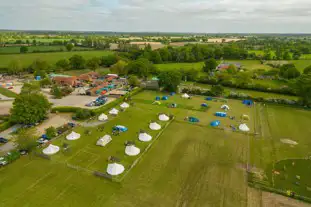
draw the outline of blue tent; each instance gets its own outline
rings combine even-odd
[[[209,124],[213,127],[216,127],[220,125],[220,121],[216,120],[210,123],[212,124]]]
[[[190,117],[188,118],[189,122],[193,122],[194,123],[199,122],[199,119],[194,117]]]
[[[170,95],[171,96],[175,95],[176,93],[175,92],[171,92]]]
[[[37,76],[36,75],[35,80],[40,81],[41,80],[41,76]]]
[[[200,105],[203,107],[208,107],[208,104],[204,103]]]
[[[205,100],[211,101],[212,99],[213,101],[212,97],[207,97]]]
[[[253,101],[251,100],[243,100],[243,104],[248,105],[253,105]]]
[[[124,126],[118,125],[114,127],[113,130],[116,130],[122,132],[126,132],[128,129]]]
[[[224,112],[217,112],[216,111],[215,116],[222,117],[226,117],[228,115]]]
[[[167,96],[163,96],[162,99],[163,100],[168,100],[168,97]]]
[[[154,99],[158,101],[162,99],[158,96]]]

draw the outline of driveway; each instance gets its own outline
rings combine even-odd
[[[12,100],[8,100],[4,101],[0,100],[0,115],[5,115],[10,113],[10,110],[13,104],[13,101]]]

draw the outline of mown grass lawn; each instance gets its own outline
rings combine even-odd
[[[105,56],[114,53],[110,51],[75,51],[73,52],[62,52],[44,53],[40,53],[20,54],[0,55],[0,67],[5,68],[14,60],[19,60],[23,66],[24,67],[26,67],[33,63],[33,61],[37,60],[38,59],[47,61],[50,64],[54,64],[59,60],[64,58],[68,59],[74,55],[80,55],[87,59],[89,59],[93,57],[98,57]]]
[[[71,148],[70,154],[64,154],[60,152],[52,157],[51,161],[40,158],[33,155],[24,157],[12,164],[0,170],[0,196],[2,204],[6,206],[158,206],[161,200],[161,206],[217,206],[221,205],[240,206],[247,206],[247,185],[244,172],[238,166],[247,163],[248,138],[245,134],[226,130],[214,129],[209,126],[210,121],[220,119],[222,126],[226,127],[230,124],[238,125],[240,114],[247,114],[252,118],[248,123],[250,128],[254,130],[253,119],[254,109],[246,107],[239,101],[229,100],[227,104],[232,107],[228,114],[238,117],[235,121],[228,118],[216,118],[213,113],[220,110],[221,102],[207,102],[211,107],[207,110],[202,110],[200,106],[206,100],[200,96],[185,100],[178,95],[171,97],[158,106],[151,104],[156,96],[162,96],[166,94],[146,91],[133,97],[134,106],[121,113],[116,117],[105,124],[104,132],[100,132],[95,128],[89,128],[93,133],[89,136],[84,135],[85,128],[79,127],[74,130],[82,134],[81,139],[74,141],[65,141],[63,136],[52,143],[60,146],[65,142],[70,144]],[[156,132],[151,132],[148,128],[148,121],[157,119],[157,114],[161,112],[175,115],[175,119],[155,142],[139,163],[133,168],[121,183],[116,183],[98,178],[84,171],[79,171],[66,167],[66,163],[93,170],[105,171],[107,166],[107,158],[111,155],[121,158],[121,163],[127,167],[132,160],[124,155],[124,141],[133,139],[142,150],[146,145],[138,141],[137,133],[141,128],[155,136]],[[111,132],[111,127],[117,124],[127,126],[129,131],[113,138],[112,142],[105,147],[98,147],[94,145],[100,136]],[[189,123],[183,119],[187,116],[194,116],[200,119],[199,124]],[[179,104],[180,108],[170,109],[165,105],[173,102]]]

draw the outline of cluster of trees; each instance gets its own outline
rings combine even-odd
[[[47,117],[47,114],[51,107],[51,105],[45,96],[40,93],[40,86],[37,84],[25,83],[22,89],[20,94],[18,95],[13,104],[11,111],[10,121],[13,123],[26,124],[33,124],[39,122],[43,120]]]
[[[123,52],[127,52],[127,54],[122,54],[127,58],[134,60],[141,58],[145,58],[152,62],[156,64],[168,62],[199,62],[205,60],[209,58],[222,59],[222,58],[229,59],[247,59],[249,55],[247,50],[240,48],[235,44],[221,45],[211,45],[195,44],[191,44],[181,47],[172,47],[170,46],[155,50],[153,50],[149,44],[142,50],[136,45],[124,44],[119,46],[119,51]]]

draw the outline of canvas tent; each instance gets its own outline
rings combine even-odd
[[[220,121],[216,120],[210,123],[212,124],[209,124],[213,127],[216,127],[220,125]]]
[[[111,143],[112,139],[110,135],[105,135],[105,136],[101,138],[97,141],[96,145],[101,146],[106,146],[110,141]]]
[[[104,121],[108,120],[108,116],[105,114],[101,114],[98,118],[99,121]]]
[[[79,139],[81,135],[73,131],[68,135],[67,134],[66,139],[69,140],[75,140]]]
[[[151,141],[152,138],[153,137],[146,133],[140,133],[139,136],[139,140],[144,142],[148,142]]]
[[[129,108],[130,105],[127,103],[125,102],[121,104],[120,107],[124,109]]]
[[[125,169],[123,165],[115,163],[110,163],[112,164],[108,164],[107,171],[108,174],[113,175],[118,175],[123,173]]]
[[[222,104],[221,109],[228,110],[231,108],[227,105],[223,105]]]
[[[168,97],[167,96],[163,96],[162,99],[163,100],[168,100]]]
[[[251,131],[250,130],[246,124],[242,124],[239,126],[239,130],[245,132]]]
[[[116,131],[124,132],[128,131],[128,128],[124,126],[120,125],[116,125],[118,126],[113,127],[113,130],[118,130]]]
[[[213,101],[212,97],[207,97],[205,100],[211,101],[212,99]]]
[[[114,108],[110,110],[109,113],[109,114],[114,115],[116,115],[120,112],[116,109]]]
[[[202,106],[200,107],[208,107],[208,104],[204,103],[200,105]]]
[[[60,149],[59,147],[51,144],[49,146],[44,149],[43,148],[43,153],[47,155],[52,155],[57,153]]]
[[[156,130],[160,130],[161,128],[161,127],[158,123],[154,122],[152,123],[150,123],[149,127],[151,128],[149,129]]]
[[[159,116],[159,120],[162,121],[169,121],[170,118],[166,115],[164,114],[160,114]]]
[[[188,121],[194,123],[200,122],[199,121],[199,119],[195,117],[188,117]]]
[[[242,103],[246,105],[250,105],[249,106],[253,105],[253,101],[251,100],[243,100],[243,102]]]
[[[134,146],[135,145],[129,145],[131,146],[126,146],[125,150],[125,154],[129,155],[130,156],[135,156],[139,154],[140,153],[140,149]]]
[[[182,98],[190,98],[190,96],[189,95],[185,93],[185,94],[182,95]]]
[[[222,117],[226,117],[228,115],[224,112],[217,112],[216,111],[215,116]]]
[[[154,99],[157,101],[158,101],[162,98],[158,96]]]

